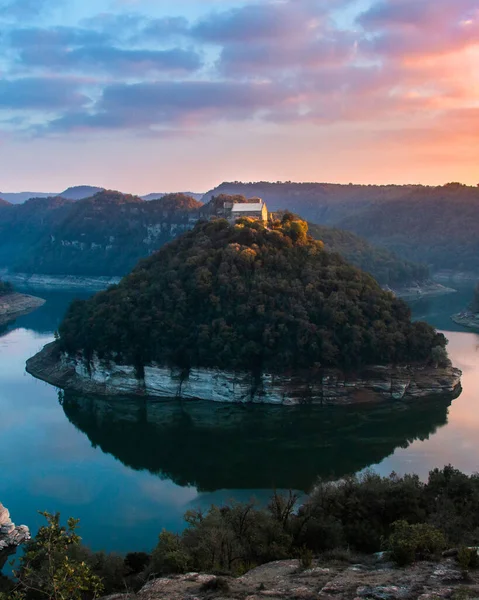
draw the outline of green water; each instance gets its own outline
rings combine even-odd
[[[80,517],[83,540],[95,549],[121,551],[151,549],[162,527],[179,531],[183,526],[182,515],[190,508],[236,499],[245,500],[254,496],[264,502],[275,488],[309,490],[318,476],[337,477],[371,467],[382,473],[415,471],[424,477],[431,468],[450,463],[467,472],[479,471],[479,336],[461,329],[450,321],[449,315],[462,309],[469,300],[469,290],[415,304],[413,313],[446,331],[450,342],[449,351],[455,365],[464,370],[462,395],[454,401],[443,399],[406,405],[401,403],[362,408],[233,406],[208,403],[148,402],[140,400],[87,398],[62,392],[25,374],[24,362],[51,339],[68,303],[80,293],[55,292],[41,293],[48,301],[42,308],[0,330],[0,499],[11,511],[14,522],[27,524],[34,530],[41,521],[36,510],[61,511],[62,515]]]

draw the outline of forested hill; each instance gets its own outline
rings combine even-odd
[[[10,203],[2,198],[0,198],[0,207],[13,206]]]
[[[123,275],[130,271],[139,260],[192,227],[191,215],[196,213],[201,204],[192,198],[178,194],[172,194],[161,199],[147,202],[136,196],[127,195],[112,191],[103,191],[86,200],[75,202],[60,223],[55,223],[36,245],[28,247],[13,265],[17,271],[53,275],[77,275],[106,276]]]
[[[369,273],[382,285],[388,285],[392,287],[401,286],[409,282],[423,282],[429,278],[430,274],[427,265],[412,262],[401,258],[396,254],[385,248],[373,245],[363,238],[349,231],[309,223],[309,232],[313,238],[323,241],[327,250],[338,253],[345,258],[348,262]]]
[[[223,184],[206,194],[204,200],[220,193],[262,197],[267,203],[270,210],[288,209],[312,222],[349,230],[391,250],[399,253],[402,258],[429,264],[433,272],[445,269],[463,270],[479,273],[479,187],[470,187],[459,184],[448,184],[440,187],[383,185],[348,185],[312,183],[270,183],[266,182],[250,183],[233,182]]]
[[[0,205],[0,266],[21,272],[50,275],[119,276],[127,274],[141,258],[147,257],[166,243],[192,227],[202,215],[201,203],[183,194],[169,194],[160,199],[147,202],[136,196],[124,195],[119,192],[103,191],[88,199],[74,202],[62,198],[34,199],[18,206]],[[328,249],[344,256],[353,264],[369,272],[383,285],[403,286],[426,279],[429,272],[422,266],[409,263],[380,248],[375,248],[363,239],[347,232],[311,225],[312,236],[324,241]]]
[[[72,354],[81,352],[88,362],[96,351],[100,358],[113,358],[120,364],[133,364],[141,375],[144,366],[154,362],[188,369],[192,367],[216,367],[224,369],[287,373],[291,369],[306,369],[330,366],[349,368],[375,364],[430,362],[436,354],[444,357],[445,338],[426,323],[412,322],[407,304],[381,289],[372,277],[347,263],[338,255],[327,252],[322,244],[307,235],[307,223],[287,214],[268,229],[256,221],[244,219],[231,226],[225,219],[199,223],[193,229],[142,262],[120,283],[86,301],[73,302],[60,328],[59,348]]]
[[[31,199],[20,205],[0,204],[0,266],[13,266],[16,260],[25,255],[26,251],[30,251],[47,236],[61,223],[68,213],[72,203],[68,200],[56,197]]]

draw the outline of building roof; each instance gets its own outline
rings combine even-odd
[[[263,209],[264,205],[261,201],[261,203],[235,203],[232,209],[232,212],[261,212]]]

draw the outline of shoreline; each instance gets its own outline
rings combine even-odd
[[[34,296],[15,292],[0,297],[0,325],[3,325],[35,310],[44,304],[45,304],[45,300]]]
[[[451,319],[457,324],[467,329],[473,330],[479,332],[479,314],[475,314],[468,311],[465,311],[451,316]]]
[[[56,275],[29,274],[25,273],[11,273],[6,270],[0,270],[0,277],[4,277],[14,284],[31,288],[46,289],[79,289],[77,288],[90,289],[96,291],[101,291],[120,282],[121,277],[99,276],[98,277],[92,276]]]
[[[166,400],[170,399],[197,400],[240,404],[251,403],[290,406],[306,404],[337,405],[362,404],[389,401],[401,401],[441,395],[452,395],[456,398],[461,390],[461,371],[452,367],[435,368],[427,366],[374,366],[355,373],[344,373],[339,370],[331,369],[306,374],[276,375],[265,373],[255,380],[250,373],[195,368],[190,370],[187,376],[179,370],[153,365],[145,367],[144,379],[137,379],[133,366],[101,361],[95,358],[88,369],[81,360],[71,358],[59,352],[57,344],[53,341],[26,362],[26,369],[29,374],[59,388],[71,391],[104,396],[140,396]]]
[[[456,289],[443,285],[435,281],[430,280],[423,282],[420,284],[416,284],[409,286],[404,286],[396,289],[386,286],[384,289],[392,292],[395,296],[404,300],[408,300],[410,301],[423,299],[423,298],[439,296],[448,294],[457,293]]]

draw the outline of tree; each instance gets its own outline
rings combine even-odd
[[[68,519],[66,527],[60,525],[60,513],[53,514],[43,512],[47,525],[42,526],[33,540],[27,545],[25,553],[20,559],[19,569],[13,572],[16,579],[15,589],[9,596],[4,596],[2,600],[25,600],[43,598],[49,600],[81,600],[98,598],[104,589],[100,578],[92,573],[91,569],[85,562],[73,559],[70,555],[71,550],[80,545],[81,538],[76,533],[78,521],[72,518]]]

